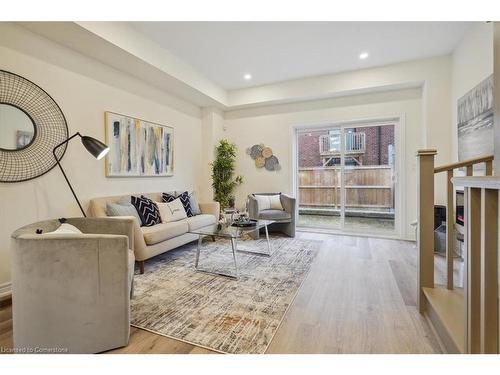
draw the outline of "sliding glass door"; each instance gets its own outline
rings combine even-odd
[[[327,129],[298,131],[297,135],[298,177],[299,226],[342,229],[342,218],[341,163],[342,154],[341,127],[333,127]]]
[[[297,192],[299,212],[299,226],[323,228],[347,231],[355,231],[359,233],[394,234],[396,226],[396,198],[397,179],[395,136],[395,124],[372,124],[350,124],[318,128],[303,128],[297,130]]]

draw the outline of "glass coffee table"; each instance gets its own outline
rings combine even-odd
[[[238,227],[230,225],[216,224],[189,231],[190,233],[199,235],[198,243],[197,247],[195,265],[195,269],[197,272],[201,272],[228,277],[234,279],[238,279],[238,271],[237,252],[242,252],[269,257],[271,254],[271,248],[267,226],[275,222],[271,220],[259,220],[255,226],[247,227]],[[204,270],[199,267],[199,261],[202,244],[202,239],[206,236],[217,237],[229,239],[231,244],[234,266],[234,274]],[[261,228],[265,228],[265,231],[267,243],[267,252],[260,252],[249,246],[243,246],[238,244],[238,240],[245,234],[259,231]]]

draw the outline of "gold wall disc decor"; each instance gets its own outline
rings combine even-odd
[[[255,159],[255,164],[257,168],[261,168],[265,166],[265,158],[263,157],[259,157]]]
[[[274,155],[273,154],[273,153],[271,148],[269,147],[265,147],[262,152],[262,156],[267,159],[268,158]]]
[[[278,158],[274,155],[271,147],[267,147],[263,144],[257,144],[247,148],[246,152],[254,161],[255,159],[255,164],[257,168],[261,168],[265,167],[266,170],[271,171],[279,171],[281,168]]]

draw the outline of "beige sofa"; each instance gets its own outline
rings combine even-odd
[[[216,223],[219,217],[220,207],[218,202],[212,202],[208,203],[199,203],[201,214],[178,221],[174,222],[158,224],[150,227],[141,227],[137,219],[134,219],[134,246],[133,248],[136,260],[139,264],[141,274],[144,273],[144,261],[157,255],[176,248],[187,243],[198,239],[198,235],[192,234],[188,232],[202,227],[212,225]],[[157,202],[162,202],[162,192],[157,193],[136,193],[128,195],[113,196],[91,199],[89,207],[89,215],[95,217],[106,217],[106,202],[114,203],[125,200],[129,200],[130,195],[138,196],[143,195]],[[177,192],[168,192],[172,194]]]
[[[59,220],[47,220],[31,224],[17,230],[12,235],[12,264],[13,338],[14,348],[21,353],[96,353],[128,345],[130,326],[130,298],[133,280],[134,256],[129,246],[133,240],[133,221],[129,219],[91,218],[67,218],[66,222],[78,228],[83,234],[42,234],[56,230],[60,225]]]

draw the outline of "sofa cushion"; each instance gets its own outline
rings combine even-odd
[[[155,203],[155,202],[145,196],[141,195],[141,197],[131,196],[131,202],[136,209],[141,219],[142,226],[152,226],[161,223],[161,219],[158,208]]]
[[[285,211],[272,209],[267,209],[269,210],[260,211],[259,215],[259,219],[270,220],[291,220],[291,214]]]
[[[277,195],[269,195],[268,197],[270,201],[270,209],[277,210],[284,210],[282,205],[281,200],[280,194],[275,194]]]
[[[128,202],[124,202],[120,201],[119,203],[106,202],[106,212],[107,216],[132,216],[137,219],[139,223],[143,223],[142,222],[135,207],[130,203],[130,197]]]
[[[193,216],[186,219],[187,222],[189,226],[190,231],[198,229],[207,226],[212,225],[216,223],[216,219],[215,216],[207,214],[201,214],[199,215]]]
[[[189,195],[189,198],[191,210],[193,215],[197,215],[201,214],[201,211],[196,194],[193,190]]]
[[[268,196],[255,194],[254,196],[257,201],[258,205],[258,210],[260,211],[267,210],[271,208],[270,200],[269,200]]]
[[[65,235],[69,235],[82,234],[82,232],[76,227],[70,224],[66,223],[62,223],[56,230],[49,232],[41,233],[44,234],[50,234]]]
[[[163,202],[169,203],[174,201],[176,199],[180,199],[186,213],[187,217],[191,217],[194,216],[194,215],[191,208],[189,195],[190,194],[186,191],[176,196],[176,197],[168,193],[164,193],[162,194],[162,198]]]
[[[185,210],[179,198],[168,203],[158,202],[156,203],[159,209],[161,218],[163,223],[172,222],[182,220],[187,218]]]
[[[148,227],[141,227],[144,238],[147,245],[153,245],[172,238],[179,236],[188,232],[188,224],[186,220],[183,220],[174,222],[163,223]]]

